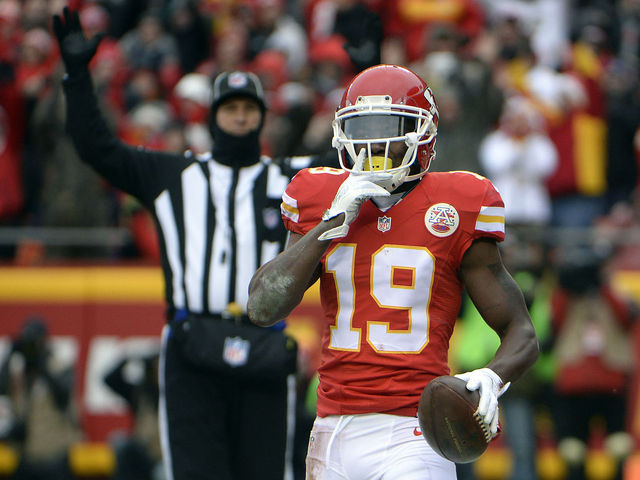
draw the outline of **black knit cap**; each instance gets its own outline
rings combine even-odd
[[[251,72],[234,71],[232,72],[221,72],[215,79],[213,84],[212,101],[211,111],[215,112],[221,103],[229,98],[242,96],[254,99],[258,104],[263,112],[267,109],[264,97],[264,92],[259,78]]]

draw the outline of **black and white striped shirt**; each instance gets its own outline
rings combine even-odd
[[[280,209],[281,195],[290,179],[279,167],[264,156],[260,163],[239,169],[235,169],[219,163],[205,155],[181,171],[181,184],[178,190],[165,189],[153,202],[153,210],[158,221],[163,251],[166,258],[165,272],[168,300],[176,309],[186,309],[192,312],[222,312],[231,301],[245,307],[248,299],[248,286],[252,276],[259,266],[276,256],[284,246],[285,234],[281,224]],[[177,203],[173,196],[179,196]]]
[[[259,163],[241,168],[228,166],[215,161],[210,155],[196,156],[188,152],[183,155],[157,152],[129,146],[119,141],[106,125],[97,105],[90,78],[87,74],[82,78],[66,79],[64,85],[67,101],[67,128],[82,159],[114,186],[135,197],[153,214],[160,242],[162,266],[165,280],[165,296],[170,314],[178,310],[186,310],[195,313],[222,313],[231,301],[246,307],[250,279],[259,266],[271,259],[283,248],[286,234],[280,216],[281,195],[293,174],[299,169],[310,165],[311,157],[300,157],[282,167],[267,157],[262,157]]]

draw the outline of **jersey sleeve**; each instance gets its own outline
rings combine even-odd
[[[484,195],[476,220],[474,234],[474,238],[485,237],[490,237],[502,242],[505,238],[505,210],[504,203],[499,193],[488,179],[484,179],[485,188]]]
[[[320,168],[310,168],[302,170],[295,175],[282,195],[281,214],[285,226],[289,231],[303,235],[317,225],[321,220],[323,212],[329,207],[338,187],[346,176],[339,170],[324,167]]]
[[[468,210],[470,217],[468,232],[464,239],[461,249],[461,256],[474,241],[480,238],[491,238],[499,242],[505,241],[505,212],[504,203],[499,193],[490,180],[475,174],[472,180],[475,184],[469,191],[477,192],[469,199]]]

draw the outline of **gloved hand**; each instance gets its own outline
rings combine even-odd
[[[96,51],[103,34],[99,34],[89,39],[86,38],[82,29],[77,11],[72,11],[67,7],[63,7],[63,14],[64,20],[57,14],[53,15],[52,24],[53,30],[57,38],[61,54],[67,73],[73,77],[88,71],[88,65]]]
[[[374,177],[380,178],[380,174],[373,175],[355,172],[350,174],[342,184],[338,190],[330,208],[323,214],[322,219],[326,221],[339,215],[344,213],[345,217],[342,225],[329,230],[319,236],[319,240],[326,240],[345,237],[349,230],[349,226],[357,216],[363,203],[370,198],[377,196],[388,196],[391,194],[382,187],[373,182]]]
[[[482,368],[454,376],[466,382],[466,388],[470,391],[479,390],[480,396],[479,404],[476,413],[481,417],[483,421],[489,428],[493,437],[497,434],[499,414],[498,403],[498,398],[507,391],[511,383],[504,384],[498,375],[492,370],[488,368]]]

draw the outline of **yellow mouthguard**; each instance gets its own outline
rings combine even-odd
[[[387,157],[379,156],[373,156],[369,159],[365,160],[363,167],[363,171],[382,171],[387,169],[391,169],[393,165],[392,159]]]

